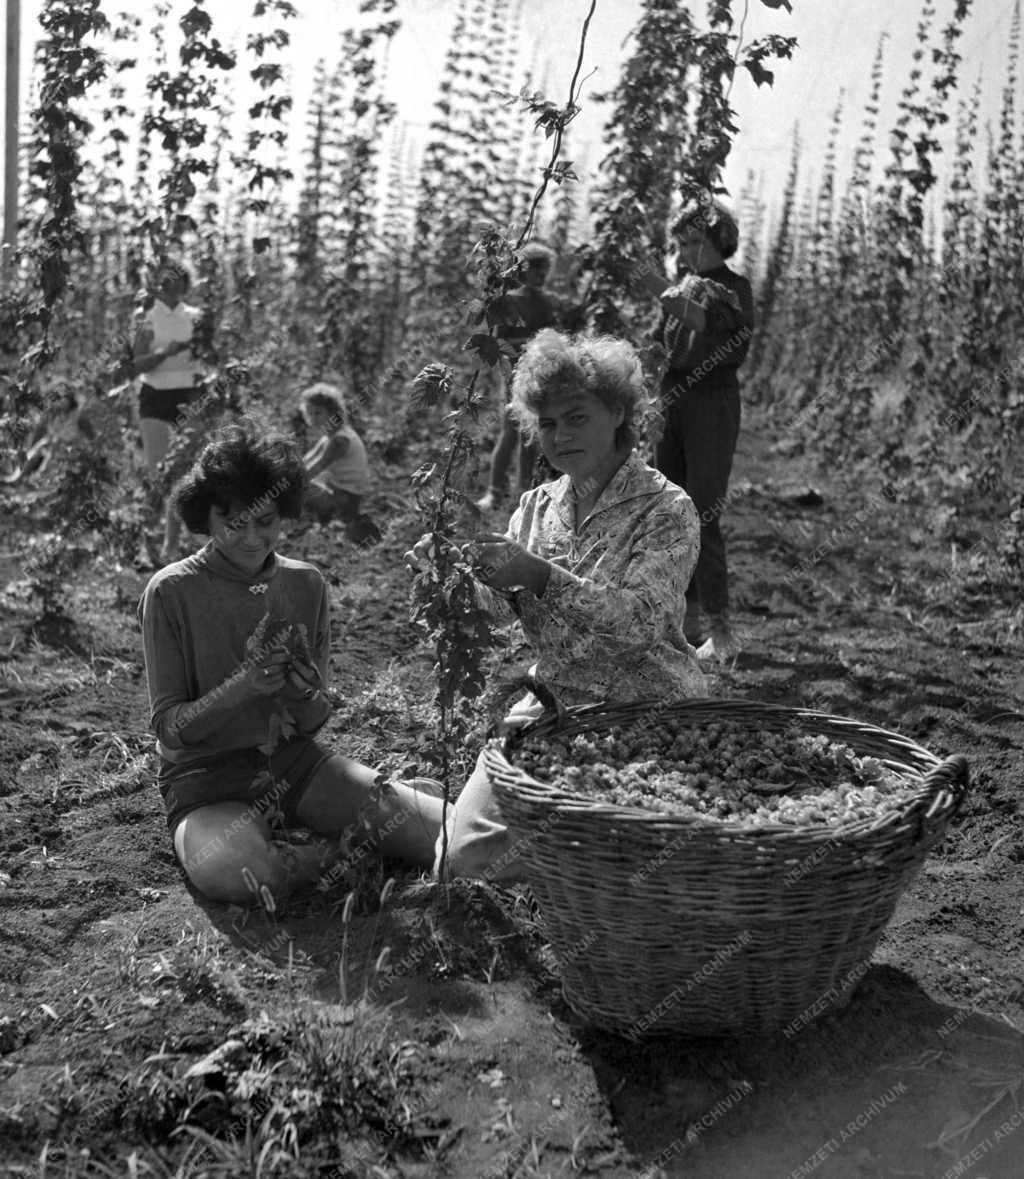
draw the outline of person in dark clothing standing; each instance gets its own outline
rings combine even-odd
[[[700,517],[701,551],[687,594],[686,636],[691,642],[702,636],[700,612],[705,615],[709,636],[697,650],[700,659],[725,659],[735,654],[739,647],[730,626],[726,551],[719,520],[728,501],[728,485],[741,419],[738,370],[749,352],[754,316],[750,282],[725,264],[738,247],[738,226],[729,211],[718,202],[705,199],[688,202],[671,229],[679,245],[680,280],[660,293],[662,316],[658,332],[669,358],[661,386],[661,409],[665,426],[655,451],[655,466],[671,481],[684,489],[694,502]]]
[[[492,316],[496,317],[498,338],[511,342],[515,351],[513,366],[529,340],[541,329],[555,326],[559,318],[559,305],[545,288],[554,260],[554,253],[541,243],[531,243],[522,248],[520,269],[521,285],[504,295],[492,309]],[[506,493],[509,470],[514,453],[518,455],[518,472],[520,491],[529,490],[538,447],[522,440],[515,422],[511,419],[506,405],[503,409],[500,432],[492,454],[488,489],[476,504],[483,511],[489,511],[501,505]]]

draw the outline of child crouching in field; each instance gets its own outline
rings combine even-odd
[[[369,492],[369,471],[365,447],[357,432],[353,429],[344,396],[336,386],[321,382],[312,386],[301,395],[302,413],[308,427],[321,435],[304,456],[303,462],[310,482],[306,497],[306,509],[321,525],[336,517],[345,523],[348,537],[358,544],[372,538],[378,530],[360,510],[361,499]]]
[[[321,846],[289,844],[287,830],[301,827],[331,838],[360,823],[379,852],[429,868],[441,821],[441,801],[401,782],[379,787],[375,771],[336,752],[315,737],[332,711],[326,694],[329,648],[328,596],[325,581],[315,566],[277,554],[283,519],[300,517],[306,478],[297,447],[282,435],[260,436],[249,423],[228,426],[205,449],[174,495],[173,506],[189,530],[211,537],[202,550],[157,572],[148,583],[139,605],[152,718],[160,760],[158,780],[177,857],[195,888],[214,901],[250,904],[263,886],[277,898],[329,871]]]

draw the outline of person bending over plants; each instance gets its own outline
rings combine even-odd
[[[656,447],[655,465],[666,477],[686,489],[700,514],[702,550],[688,592],[688,637],[696,642],[703,612],[710,633],[698,652],[699,659],[729,659],[739,648],[728,617],[728,580],[725,545],[720,526],[742,414],[737,371],[749,352],[754,317],[752,293],[748,280],[724,264],[738,249],[738,226],[729,211],[718,202],[693,200],[682,209],[671,230],[679,245],[680,281],[660,294],[662,314],[658,329],[669,358],[662,382],[660,399],[665,430]]]
[[[211,539],[198,553],[164,567],[151,578],[138,604],[152,717],[160,760],[158,780],[176,855],[196,890],[214,901],[249,904],[264,887],[276,898],[313,881],[328,867],[322,843],[288,839],[296,827],[334,838],[358,825],[380,852],[428,868],[441,823],[441,800],[415,789],[427,780],[380,785],[374,770],[336,752],[315,737],[332,711],[326,692],[329,645],[327,586],[316,567],[277,553],[283,518],[299,518],[306,481],[296,445],[280,434],[261,436],[250,422],[228,426],[208,445],[173,494],[173,505],[188,528]]]
[[[525,350],[512,382],[511,411],[527,438],[537,439],[545,457],[562,476],[523,494],[503,536],[487,536],[468,542],[484,605],[495,612],[510,612],[518,618],[538,660],[530,671],[566,703],[678,699],[706,695],[705,677],[684,634],[685,592],[699,552],[699,521],[688,494],[642,461],[635,449],[637,413],[646,400],[639,358],[631,344],[609,337],[568,337],[551,329],[539,332]],[[517,874],[509,836],[489,786],[481,755],[448,820],[447,870],[451,875],[511,879]],[[542,705],[528,692],[510,711],[505,724],[518,725],[538,716]],[[434,538],[428,534],[405,557],[415,567],[428,558]]]

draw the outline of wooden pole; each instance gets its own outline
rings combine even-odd
[[[20,0],[6,0],[6,85],[4,135],[4,216],[2,246],[0,250],[0,276],[9,271],[17,238],[18,204],[19,116],[20,64]]]

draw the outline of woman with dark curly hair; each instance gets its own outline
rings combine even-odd
[[[381,784],[374,770],[335,752],[314,738],[332,711],[325,691],[329,652],[328,596],[325,581],[315,566],[276,553],[282,520],[300,517],[306,478],[298,448],[282,435],[260,435],[250,422],[227,427],[206,448],[174,494],[173,503],[186,527],[211,539],[198,553],[162,568],[148,583],[139,605],[152,719],[160,758],[159,783],[177,857],[195,888],[211,900],[249,904],[264,888],[277,898],[331,869],[322,844],[289,841],[288,832],[298,827],[331,837],[362,823],[370,846],[414,864],[429,867],[441,820],[441,802],[406,783]]]
[[[677,699],[707,695],[706,678],[684,636],[685,591],[697,559],[699,540],[698,514],[686,493],[644,462],[636,451],[636,416],[647,400],[639,360],[630,343],[609,337],[568,337],[550,329],[539,332],[527,346],[513,379],[511,411],[528,438],[536,438],[547,461],[563,476],[524,493],[504,535],[468,541],[483,604],[496,614],[518,618],[537,659],[531,671],[567,704]],[[518,875],[518,858],[493,797],[481,757],[449,819],[447,870],[452,874],[508,880]],[[505,725],[517,725],[538,717],[542,706],[529,692],[510,711]],[[424,559],[434,541],[428,534],[406,557],[412,566]]]

